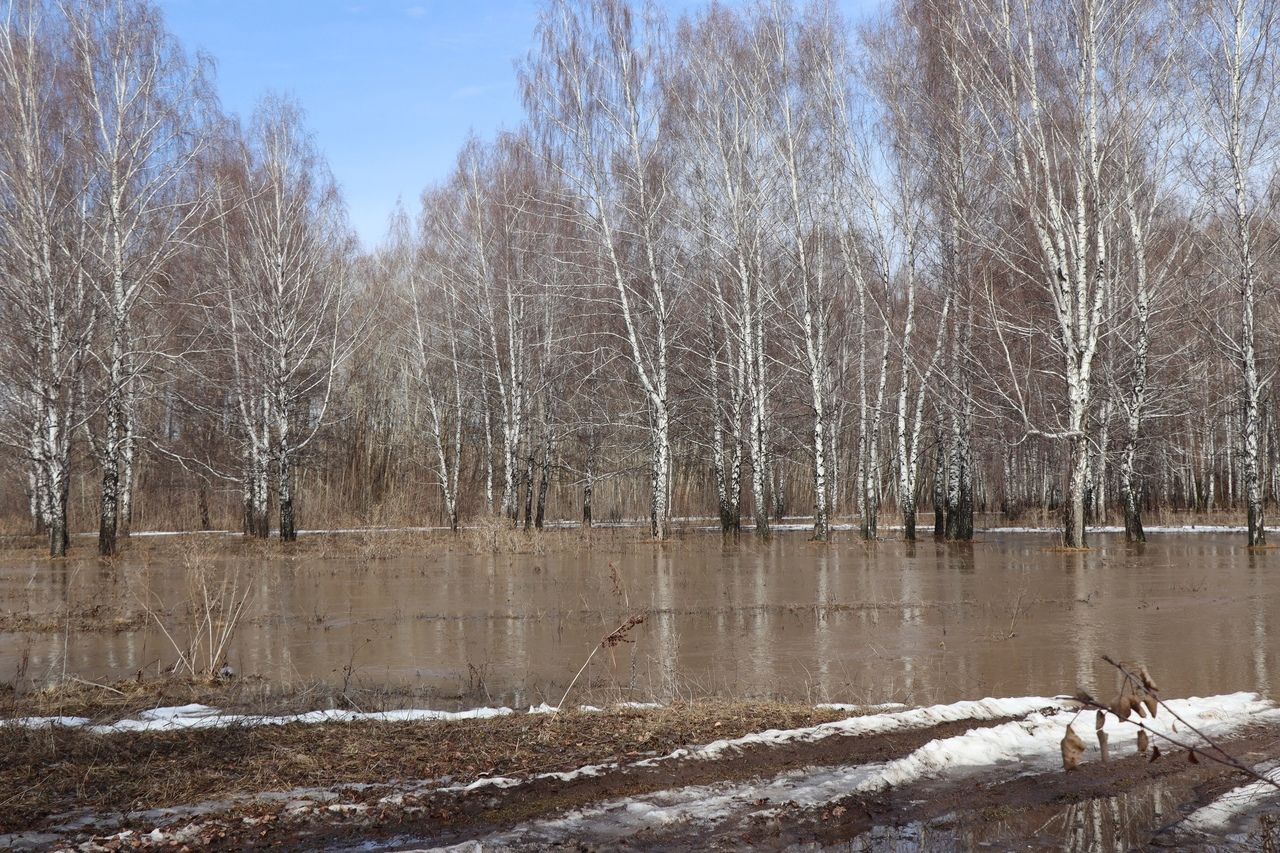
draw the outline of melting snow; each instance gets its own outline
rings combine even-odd
[[[367,713],[344,710],[320,710],[291,715],[269,716],[224,713],[218,709],[198,704],[158,708],[138,713],[137,719],[126,719],[104,725],[93,725],[90,720],[78,717],[27,717],[0,721],[0,725],[15,725],[37,728],[56,726],[82,728],[94,734],[169,731],[237,726],[281,725],[297,723],[308,724],[334,722],[380,721],[384,722],[435,721],[488,718],[513,714],[510,708],[479,708],[457,712],[422,709],[409,709]]]
[[[987,700],[855,718],[808,729],[762,733],[635,763],[643,766],[675,757],[710,757],[736,745],[818,739],[836,733],[871,734],[943,722],[1025,715],[1024,719],[969,731],[957,736],[933,740],[901,758],[884,763],[793,770],[762,782],[689,786],[601,803],[480,840],[481,850],[510,844],[540,846],[568,838],[607,841],[626,838],[642,830],[657,830],[677,822],[699,822],[710,827],[735,814],[769,814],[776,804],[792,803],[809,808],[829,803],[855,792],[870,793],[931,780],[956,781],[982,773],[984,779],[1002,779],[1060,769],[1060,742],[1068,725],[1073,725],[1088,745],[1085,760],[1097,760],[1093,712],[1076,713],[1054,699],[1032,698]],[[1168,701],[1167,706],[1209,737],[1222,737],[1256,722],[1280,723],[1280,709],[1252,692]],[[1119,722],[1109,715],[1105,727],[1114,756],[1136,749],[1138,726]],[[1194,735],[1163,709],[1157,718],[1142,721],[1147,730],[1194,743]],[[1160,737],[1152,737],[1154,745],[1165,743]]]
[[[884,771],[857,788],[861,792],[872,792],[950,773],[1009,766],[1023,772],[1052,770],[1061,766],[1060,745],[1068,724],[1075,720],[1076,733],[1086,742],[1085,761],[1097,759],[1094,711],[1068,715],[1058,712],[1032,713],[1024,719],[987,728],[977,728],[955,737],[931,741],[907,756],[888,763]],[[1208,736],[1222,735],[1258,721],[1280,722],[1280,710],[1257,694],[1244,692],[1214,697],[1168,700],[1165,705]],[[1167,735],[1178,741],[1193,744],[1198,740],[1163,708],[1158,717],[1142,720],[1142,726],[1152,733],[1151,743],[1167,750],[1171,745],[1158,735]],[[1109,713],[1104,727],[1112,753],[1120,756],[1136,748],[1139,727],[1131,723],[1120,723]]]
[[[649,767],[675,760],[711,760],[746,747],[817,741],[834,736],[863,736],[930,727],[949,722],[988,721],[1008,717],[1014,721],[971,729],[955,736],[935,739],[907,754],[885,763],[795,769],[761,781],[687,786],[600,803],[506,831],[456,849],[487,849],[502,845],[541,846],[569,838],[605,841],[627,838],[637,832],[690,822],[713,826],[735,815],[768,814],[783,802],[811,808],[834,802],[855,792],[870,793],[927,782],[955,782],[976,777],[993,781],[1060,769],[1060,740],[1071,723],[1086,743],[1085,761],[1097,761],[1093,711],[1077,713],[1070,699],[1040,697],[972,700],[923,708],[885,711],[804,728],[765,731],[675,751],[629,764],[608,763],[523,778],[493,777],[434,790],[461,794],[485,788],[511,788],[536,779],[570,780],[628,768]],[[366,714],[344,711],[322,711],[279,717],[228,715],[202,704],[155,709],[109,726],[95,726],[81,718],[28,718],[7,723],[34,726],[70,725],[96,732],[151,731],[239,724],[274,725],[296,722],[478,718],[510,714],[508,708],[483,708],[460,712],[413,710]],[[1280,709],[1255,693],[1237,693],[1214,697],[1168,700],[1167,706],[1209,737],[1223,737],[1255,723],[1280,723]],[[1187,824],[1202,831],[1222,828],[1273,791],[1263,782],[1240,787],[1191,815]],[[1158,717],[1141,720],[1155,744],[1167,746],[1160,733],[1194,745],[1196,737],[1162,708]],[[1139,727],[1108,715],[1105,727],[1115,756],[1134,751]],[[364,806],[339,802],[318,802],[313,806],[341,810]],[[1280,779],[1279,765],[1268,776]]]
[[[666,755],[637,760],[626,767],[647,768],[675,760],[712,760],[734,751],[753,746],[817,741],[836,735],[859,736],[930,727],[942,723],[966,720],[977,721],[1024,716],[1038,709],[1060,706],[1064,700],[1042,697],[1027,697],[1008,699],[987,699],[855,717],[814,726],[784,730],[772,729],[735,738],[718,740],[701,746],[677,749]],[[472,791],[488,787],[509,788],[537,780],[551,779],[568,782],[578,778],[598,776],[624,766],[614,762],[584,766],[570,771],[544,773],[524,778],[502,777],[486,777],[467,784],[445,789],[451,791]]]

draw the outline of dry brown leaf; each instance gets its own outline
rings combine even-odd
[[[1109,760],[1108,735],[1104,730],[1098,729],[1096,734],[1099,744],[1102,762],[1105,763]]]
[[[1061,750],[1064,770],[1069,771],[1075,769],[1079,764],[1085,749],[1085,745],[1082,739],[1075,733],[1073,728],[1069,724],[1061,743]]]
[[[1142,754],[1146,754],[1149,748],[1149,738],[1145,729],[1141,729],[1138,733],[1137,740],[1137,744],[1138,752]]]
[[[1193,764],[1198,764],[1200,763],[1195,751],[1196,750],[1188,750],[1188,761]]]
[[[1146,718],[1148,714],[1144,701],[1131,701],[1131,707],[1136,710],[1140,718]]]
[[[1143,688],[1147,691],[1153,693],[1159,692],[1159,689],[1152,679],[1145,666],[1139,666],[1137,673],[1142,683]]]
[[[1099,709],[1096,714],[1095,730],[1101,731],[1105,727],[1106,713],[1104,710]]]
[[[1161,754],[1158,745],[1153,747],[1152,748],[1152,753],[1148,763],[1153,763],[1159,759]]]
[[[1157,716],[1158,702],[1154,696],[1148,695],[1143,700],[1153,719]]]
[[[1131,710],[1131,703],[1129,697],[1122,694],[1113,704],[1112,711],[1122,723],[1129,718]]]

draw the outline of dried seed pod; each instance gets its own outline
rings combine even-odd
[[[1084,742],[1074,731],[1069,724],[1061,743],[1061,750],[1064,769],[1068,771],[1075,769],[1079,764],[1085,748]]]
[[[1138,733],[1137,740],[1137,746],[1139,753],[1146,754],[1149,748],[1149,738],[1145,729],[1141,729]]]

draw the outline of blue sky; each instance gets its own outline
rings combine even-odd
[[[514,127],[522,120],[514,66],[529,50],[541,0],[158,0],[170,27],[189,50],[202,49],[217,61],[219,93],[225,110],[247,116],[262,93],[273,90],[298,98],[344,192],[352,222],[367,247],[379,242],[397,197],[413,208],[423,188],[446,177],[469,131],[486,137],[501,127]],[[878,0],[837,0],[852,18],[879,4]],[[674,13],[702,5],[694,0],[659,0]]]

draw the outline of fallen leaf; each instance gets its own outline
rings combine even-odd
[[[1061,743],[1061,750],[1064,769],[1068,771],[1075,769],[1079,764],[1085,749],[1085,745],[1083,741],[1074,731],[1069,724]]]

